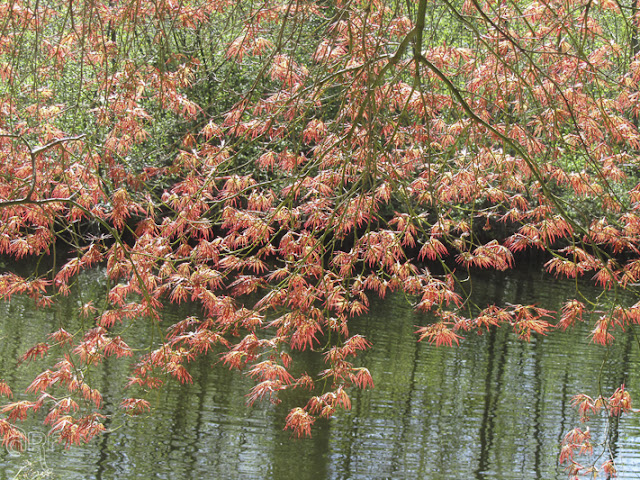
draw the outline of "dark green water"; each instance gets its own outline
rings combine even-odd
[[[581,423],[569,400],[577,392],[610,394],[623,382],[640,403],[640,375],[638,347],[633,333],[618,333],[615,345],[608,349],[590,343],[587,324],[566,333],[554,332],[525,344],[504,328],[479,335],[472,333],[455,349],[416,343],[415,325],[420,322],[401,295],[372,302],[371,314],[351,322],[351,332],[364,334],[374,345],[361,359],[370,370],[377,388],[370,391],[352,391],[353,409],[316,423],[313,439],[294,440],[282,428],[293,398],[285,398],[281,405],[264,403],[247,408],[244,397],[253,383],[243,375],[203,361],[190,366],[194,381],[191,385],[170,384],[155,397],[152,415],[126,421],[117,413],[106,422],[110,431],[87,445],[67,450],[38,435],[47,430],[34,423],[22,426],[34,441],[28,451],[20,453],[0,453],[0,479],[26,478],[47,471],[58,479],[406,479],[467,479],[486,480],[567,478],[557,461],[562,435]],[[70,331],[82,325],[75,312],[80,304],[105,293],[99,272],[84,275],[74,293],[54,308],[36,310],[28,299],[18,298],[0,305],[0,375],[12,384],[17,395],[28,385],[39,367],[38,362],[16,368],[15,358],[42,338],[40,333],[54,331],[62,325]],[[532,303],[557,311],[562,300],[573,293],[576,284],[560,282],[537,273],[513,273],[506,275],[485,275],[474,278],[474,298],[478,304],[513,302]],[[610,435],[622,480],[640,478],[640,418],[634,414],[624,417]],[[91,379],[104,393],[107,411],[114,412],[122,399],[121,387],[126,381],[126,361],[113,359],[100,366]],[[149,334],[144,324],[128,331],[143,346]],[[604,439],[601,419],[594,419],[591,424],[595,439]],[[175,310],[166,311],[166,322],[195,313]],[[598,290],[585,288],[586,295],[598,295]],[[619,300],[634,304],[634,299]]]

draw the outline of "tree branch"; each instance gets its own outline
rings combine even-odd
[[[23,142],[28,148],[32,166],[32,177],[30,189],[26,196],[21,199],[8,201],[0,202],[0,208],[8,206],[29,203],[49,203],[52,201],[61,201],[73,198],[73,194],[71,197],[64,199],[50,199],[38,201],[32,200],[32,196],[35,190],[37,179],[37,172],[36,165],[37,155],[55,146],[66,142],[77,141],[85,137],[85,133],[74,137],[66,137],[54,140],[40,147],[32,148],[26,139],[21,135],[0,133],[0,137],[6,137],[15,138]]]

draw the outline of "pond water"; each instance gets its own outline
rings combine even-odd
[[[97,369],[92,380],[104,393],[107,411],[116,412],[107,421],[108,432],[87,445],[67,450],[42,436],[47,431],[34,422],[22,426],[33,441],[27,452],[0,452],[0,479],[29,478],[48,472],[49,478],[72,479],[376,479],[561,479],[567,477],[557,460],[563,434],[581,423],[570,401],[577,392],[609,395],[622,383],[640,400],[640,376],[638,344],[632,332],[618,333],[615,345],[607,348],[591,344],[588,325],[580,325],[569,332],[553,332],[524,343],[507,329],[492,330],[482,335],[470,334],[455,349],[416,343],[415,324],[425,320],[417,317],[401,294],[372,302],[371,314],[352,320],[351,332],[364,334],[374,345],[360,360],[371,371],[376,387],[368,391],[351,390],[353,408],[329,420],[316,422],[312,439],[294,439],[282,429],[285,417],[296,399],[288,396],[277,406],[267,402],[246,407],[245,395],[253,384],[251,379],[210,360],[191,364],[192,385],[169,384],[153,398],[152,414],[126,420],[117,412],[127,374],[126,360],[108,361]],[[40,366],[39,361],[17,367],[15,359],[47,333],[63,325],[68,331],[82,326],[76,315],[77,306],[106,292],[99,272],[84,274],[72,294],[51,309],[35,309],[29,299],[15,297],[0,306],[0,375],[14,387],[18,399]],[[561,301],[575,292],[576,283],[558,281],[535,271],[503,274],[482,274],[473,278],[473,295],[477,304],[532,303],[558,311]],[[590,423],[595,439],[610,435],[621,479],[640,478],[640,416],[627,414],[607,435],[599,418]],[[166,322],[195,313],[184,307],[166,310]],[[144,345],[148,329],[132,330]],[[599,290],[581,286],[583,294],[596,296]],[[319,362],[309,354],[308,362]],[[619,300],[634,304],[634,299]]]

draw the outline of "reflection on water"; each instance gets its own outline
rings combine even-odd
[[[294,399],[287,397],[281,405],[265,403],[248,408],[243,400],[252,383],[248,378],[205,361],[190,365],[194,383],[183,386],[172,384],[157,394],[151,416],[124,421],[115,407],[122,399],[122,386],[126,381],[126,360],[110,359],[96,371],[92,380],[104,393],[107,410],[115,413],[107,422],[109,432],[88,445],[67,450],[36,436],[46,431],[34,423],[23,426],[35,440],[28,452],[0,454],[0,479],[13,479],[29,461],[35,471],[49,469],[55,478],[68,479],[334,479],[412,478],[429,479],[551,479],[567,477],[557,462],[561,437],[580,422],[569,401],[576,392],[611,394],[622,382],[640,399],[637,341],[632,334],[619,333],[615,345],[608,349],[589,343],[589,325],[580,325],[570,332],[534,337],[530,343],[521,342],[507,329],[493,330],[482,335],[471,334],[456,348],[439,348],[416,343],[415,324],[425,320],[416,316],[401,295],[373,302],[371,314],[353,321],[351,332],[364,334],[375,346],[361,356],[374,378],[376,389],[369,391],[352,391],[353,409],[316,424],[313,438],[297,440],[281,429]],[[105,292],[102,283],[86,274],[76,292],[52,310],[35,310],[27,299],[15,298],[8,304],[0,304],[0,375],[18,388],[25,389],[38,368],[37,364],[16,366],[15,358],[46,333],[63,326],[69,330],[81,327],[82,320],[73,315],[77,306]],[[478,305],[509,302],[533,303],[555,311],[576,286],[537,275],[511,273],[507,275],[484,274],[473,279],[473,296]],[[611,436],[622,479],[640,478],[640,421],[636,415],[624,417]],[[166,311],[167,323],[194,313],[183,310]],[[131,333],[142,347],[148,340],[146,327]],[[605,435],[596,419],[591,425],[597,439]]]

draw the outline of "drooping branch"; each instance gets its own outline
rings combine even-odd
[[[29,190],[25,196],[21,199],[0,201],[0,208],[24,204],[39,204],[50,203],[58,201],[68,201],[73,198],[75,194],[67,198],[52,198],[37,200],[33,200],[32,196],[35,190],[37,182],[37,168],[36,164],[38,155],[57,145],[69,142],[77,141],[85,138],[86,134],[82,134],[78,136],[59,138],[39,147],[32,148],[27,140],[22,135],[12,134],[0,133],[0,137],[6,137],[18,139],[26,145],[30,156],[32,173],[31,174],[31,185]]]

